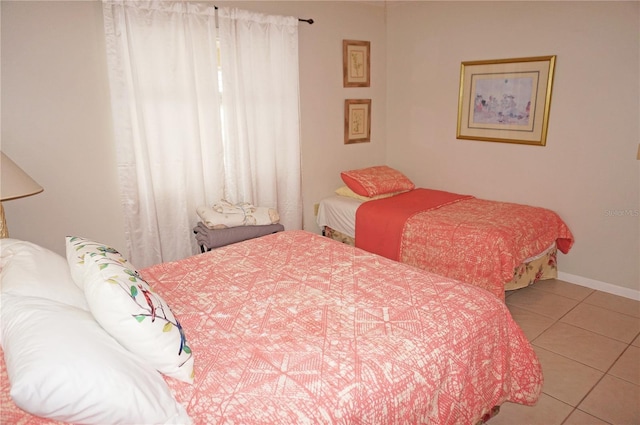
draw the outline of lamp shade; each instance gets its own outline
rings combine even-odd
[[[0,173],[0,201],[3,201],[20,198],[36,194],[42,192],[43,188],[6,155],[1,152]]]

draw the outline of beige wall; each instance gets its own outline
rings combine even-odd
[[[530,203],[555,209],[569,223],[577,238],[573,252],[560,258],[560,268],[578,283],[599,285],[633,297],[640,288],[640,233],[639,218],[607,216],[606,211],[639,210],[640,162],[634,159],[640,139],[639,76],[639,3],[485,2],[353,2],[291,1],[218,2],[222,5],[237,5],[251,10],[313,18],[317,23],[300,25],[300,49],[304,228],[317,232],[312,206],[340,185],[340,170],[384,163],[400,168],[422,186],[469,193],[488,198]],[[1,0],[1,55],[2,149],[46,188],[40,195],[4,203],[11,236],[32,241],[62,253],[65,234],[79,234],[124,248],[123,222],[116,179],[100,1],[33,2]],[[556,54],[558,60],[547,147],[538,147],[455,140],[455,128],[460,61]],[[341,40],[360,39],[372,42],[372,87],[346,89],[342,87]],[[372,143],[344,146],[343,141],[343,104],[345,98],[372,98]]]
[[[101,7],[99,2],[15,2],[2,0],[1,5],[1,149],[44,187],[44,192],[35,196],[3,203],[10,236],[35,242],[60,253],[64,253],[64,236],[70,234],[84,235],[124,249],[123,217],[120,205],[111,128],[111,119]]]
[[[484,198],[532,204],[556,210],[574,232],[576,243],[569,255],[559,255],[560,269],[576,282],[616,290],[625,295],[638,296],[640,288],[640,188],[639,184],[640,164],[636,157],[640,140],[640,56],[640,2],[389,2],[387,18],[388,65],[387,164],[402,168],[419,185],[475,195]],[[546,147],[507,144],[456,139],[457,100],[461,62],[466,61],[557,54],[556,71]],[[631,211],[631,215],[616,216],[620,212]]]

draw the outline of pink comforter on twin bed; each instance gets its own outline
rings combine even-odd
[[[178,397],[198,424],[277,424],[320,423],[327,424],[378,423],[474,424],[493,407],[507,400],[528,405],[535,403],[541,389],[542,373],[535,353],[501,301],[480,289],[410,267],[303,231],[288,231],[240,243],[177,262],[157,265],[141,271],[150,284],[165,296],[180,319],[195,354],[196,386],[169,380]]]
[[[561,252],[568,253],[573,243],[573,236],[568,227],[556,213],[547,209],[525,205],[479,199],[469,196],[428,189],[417,189],[392,197],[363,203],[357,210],[355,242],[358,247],[431,272],[470,283],[485,289],[504,300],[504,285],[513,279],[515,268],[529,258],[543,252],[555,243]]]

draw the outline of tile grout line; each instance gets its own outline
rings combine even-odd
[[[582,414],[593,417],[606,424],[613,425],[609,420],[601,418],[594,413],[590,413],[580,408],[587,398],[593,394],[596,389],[606,377],[637,386],[639,385],[624,378],[619,377],[610,373],[623,356],[631,350],[640,347],[632,344],[640,337],[640,330],[634,335],[629,342],[612,337],[581,326],[579,321],[575,324],[561,321],[578,308],[583,308],[587,306],[599,308],[609,312],[635,319],[640,319],[635,315],[613,309],[616,305],[608,303],[608,307],[592,302],[587,301],[601,291],[592,290],[582,298],[579,293],[570,293],[578,298],[540,288],[530,288],[539,296],[546,294],[575,302],[575,304],[557,318],[548,316],[532,309],[526,304],[511,304],[512,307],[516,308],[545,320],[541,323],[550,322],[549,326],[543,326],[541,331],[529,341],[534,348],[546,350],[565,359],[589,368],[601,374],[593,384],[588,387],[586,393],[576,402],[574,406],[547,393],[543,389],[541,393],[550,398],[569,407],[569,414],[558,422],[558,425],[568,424],[571,418],[578,411]],[[544,347],[534,344],[544,335],[557,324],[565,325],[603,337],[621,344],[622,351],[602,370]],[[541,306],[546,307],[547,312],[549,305],[542,302]],[[505,302],[509,302],[509,297],[506,297]],[[548,312],[553,314],[553,309]]]
[[[632,345],[628,344],[627,346],[620,354],[612,363],[607,370],[594,384],[580,400],[575,407],[574,410],[579,410],[604,422],[611,424],[608,421],[593,414],[579,408],[580,406],[593,391],[602,381],[607,375],[628,382],[630,382],[626,380],[618,377],[614,375],[609,374],[609,371],[613,368],[616,363],[629,348]],[[565,420],[569,418],[570,414]]]
[[[582,398],[573,406],[571,412],[563,420],[560,425],[563,425],[571,416],[577,410],[594,417],[608,424],[611,424],[606,419],[601,418],[579,408],[580,406],[586,399],[602,381],[607,375],[629,382],[625,379],[619,378],[609,373],[618,361],[640,334],[640,331],[629,343],[625,343],[626,347],[609,366],[599,379],[593,384]],[[582,304],[594,306],[604,309],[608,311],[623,314],[623,313],[608,309],[594,304],[586,303],[587,298],[588,298],[596,292],[595,290],[588,295],[556,320],[548,327],[532,340],[530,344],[534,345],[534,341],[544,334],[546,332],[554,325],[558,323],[572,311]],[[547,349],[536,345],[536,347],[550,351],[557,355],[595,370],[603,372],[591,366],[583,363]],[[588,329],[566,323],[565,324],[587,331],[592,332],[597,335],[599,334]],[[562,401],[543,391],[544,394],[566,404],[568,403]],[[623,342],[605,335],[600,335],[606,337],[614,341]],[[552,293],[555,295],[562,296],[558,294]],[[632,317],[634,316],[626,315]]]
[[[555,325],[560,322],[562,318],[563,318],[572,311],[579,306],[582,302],[583,301],[579,301],[576,305],[571,308],[564,314],[557,319],[553,319],[554,321],[551,325],[546,328],[530,342],[533,346],[535,340],[539,338]],[[532,311],[528,310],[530,312],[535,314],[539,314]],[[538,315],[545,317],[549,317],[541,314]],[[544,350],[544,347],[540,347],[538,348],[543,348]],[[558,353],[554,353],[559,355],[561,355]],[[556,295],[558,294],[553,294]],[[577,300],[572,300],[575,301]]]

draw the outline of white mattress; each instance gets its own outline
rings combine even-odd
[[[355,237],[355,225],[356,211],[363,201],[352,198],[336,195],[320,200],[317,218],[317,224],[322,228],[327,226],[344,234],[351,237]]]

